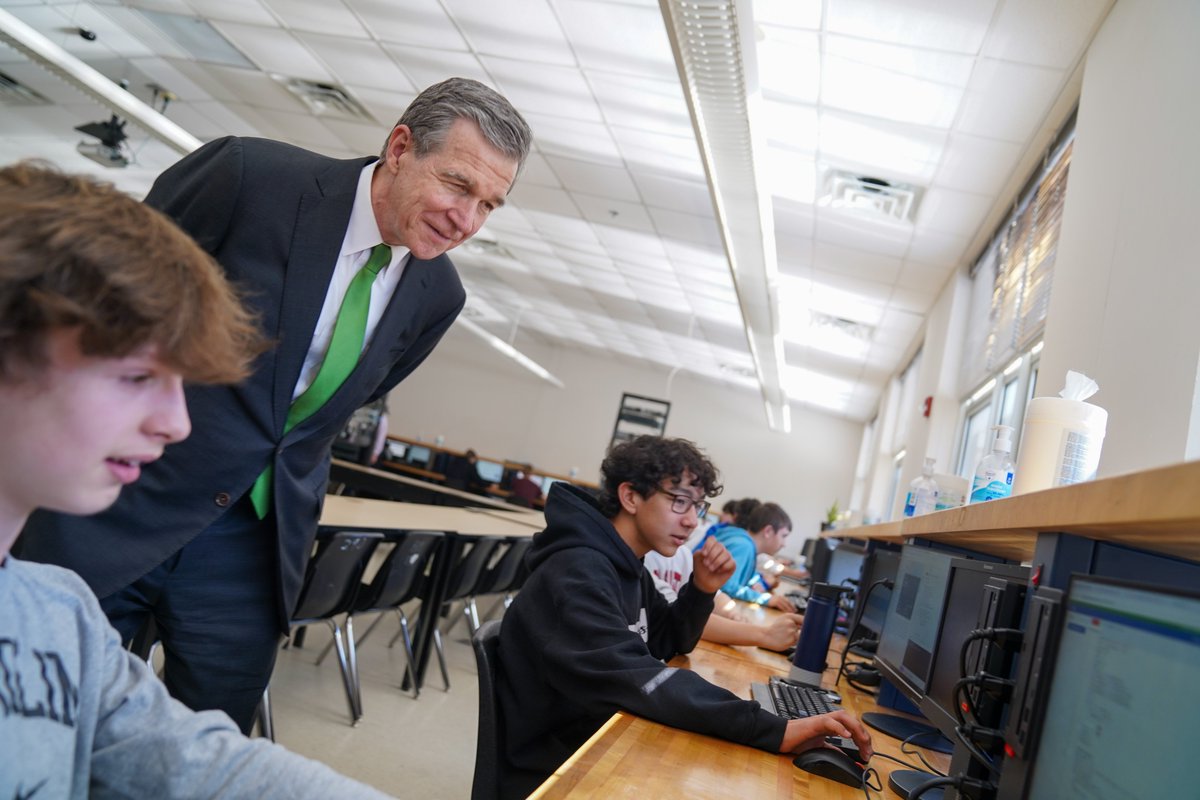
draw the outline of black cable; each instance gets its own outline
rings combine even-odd
[[[1006,628],[985,628],[971,631],[962,644],[959,655],[960,665],[959,674],[963,676],[967,675],[967,652],[971,643],[981,639],[985,639],[1000,644],[1020,644],[1024,634],[1020,629]]]
[[[922,768],[910,762],[885,754],[876,752],[873,757],[883,758],[892,761],[905,767],[917,771],[924,771]],[[939,775],[942,775],[942,773],[932,770]],[[915,754],[920,755],[920,754],[914,751]]]
[[[919,750],[915,749],[906,749],[906,746],[910,745],[912,740],[924,736],[929,736],[928,732],[919,732],[901,741],[900,748],[902,753],[906,755],[916,755],[928,771],[934,773],[935,775],[944,777],[946,774],[931,764]],[[920,744],[913,747],[920,747]]]
[[[913,788],[908,795],[908,800],[915,800],[925,793],[934,788],[945,786],[957,786],[959,778],[954,777],[935,777]]]
[[[881,794],[883,793],[882,777],[874,767],[866,767],[863,772],[861,788],[867,800],[871,800],[870,789]],[[876,785],[870,782],[872,777],[876,779]]]
[[[967,735],[964,727],[958,726],[955,731],[956,737],[972,756],[994,776],[999,777],[1001,770],[994,762],[992,758],[983,752]]]

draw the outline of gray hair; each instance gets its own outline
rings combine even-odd
[[[442,81],[423,90],[404,111],[397,125],[406,125],[413,134],[415,155],[421,157],[438,150],[444,143],[447,132],[457,119],[468,119],[475,122],[487,142],[504,155],[517,161],[519,172],[529,152],[532,141],[532,133],[527,123],[506,98],[484,84],[468,78],[455,77]],[[386,158],[386,141],[380,160]]]

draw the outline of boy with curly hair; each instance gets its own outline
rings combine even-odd
[[[671,604],[658,593],[641,560],[650,550],[669,556],[682,547],[720,488],[716,467],[693,444],[684,440],[642,436],[614,447],[602,463],[602,490],[598,498],[565,483],[554,484],[546,504],[547,529],[536,535],[526,562],[531,574],[501,623],[496,689],[504,749],[500,757],[500,797],[526,797],[619,709],[665,724],[776,752],[793,752],[821,745],[826,735],[852,736],[868,756],[871,739],[856,718],[844,711],[800,720],[782,719],[685,669],[668,668],[663,662],[694,648],[713,609],[713,595],[733,572],[733,561],[721,543],[711,539],[696,555],[691,578]]]
[[[253,323],[213,261],[164,216],[107,185],[29,164],[0,168],[0,754],[0,797],[76,798],[111,797],[383,798],[382,794],[265,740],[247,740],[223,712],[194,713],[173,699],[145,664],[125,650],[84,581],[66,569],[18,560],[9,552],[29,515],[38,507],[74,514],[94,514],[113,504],[122,488],[138,479],[143,466],[190,433],[182,382],[227,383],[242,379],[262,345]]]

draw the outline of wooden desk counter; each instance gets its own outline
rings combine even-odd
[[[468,536],[528,537],[545,528],[544,516],[538,512],[510,508],[502,509],[472,508],[406,503],[331,495],[326,497],[320,520],[321,527],[373,530],[426,530],[456,533]]]
[[[1023,562],[1032,560],[1038,533],[1048,532],[1076,534],[1097,540],[1113,542],[1200,562],[1200,461],[1195,461],[946,510],[897,522],[830,531],[831,536],[902,541],[910,537],[923,537]]]
[[[731,798],[811,798],[817,800],[862,800],[862,790],[812,776],[794,767],[791,755],[775,755],[757,749],[669,727],[622,712],[615,715],[530,797],[606,800],[613,797],[685,797],[691,800],[727,800]],[[719,645],[702,641],[693,653],[673,659],[670,665],[694,670],[711,682],[748,699],[750,682],[764,682],[772,674],[786,674],[789,664],[782,655],[757,648]],[[842,686],[843,707],[857,714],[875,709],[873,698]],[[920,765],[915,756],[901,754],[898,741],[877,732],[872,732],[875,750]],[[881,775],[884,786],[892,768],[903,768],[887,759],[876,758],[870,763]],[[837,654],[831,653],[831,668],[826,671],[823,684],[831,687],[836,676]],[[925,753],[931,762],[943,770],[949,766],[949,756]],[[845,643],[835,636],[835,651]]]

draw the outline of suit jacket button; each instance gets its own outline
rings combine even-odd
[[[215,504],[223,508],[229,506],[231,499],[230,493],[220,492],[215,495],[214,500]]]

